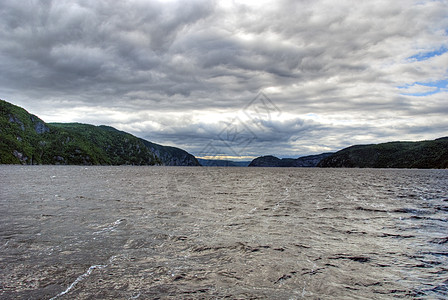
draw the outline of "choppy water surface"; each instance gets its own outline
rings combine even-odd
[[[0,299],[66,299],[237,298],[263,298],[288,299],[311,298],[384,299],[397,297],[435,299],[448,298],[448,170],[309,169],[247,168],[115,167],[0,166]]]

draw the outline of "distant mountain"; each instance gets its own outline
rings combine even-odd
[[[136,137],[130,134],[108,126],[98,126],[75,123],[46,123],[36,116],[19,107],[0,99],[0,164],[59,164],[82,165],[174,165],[199,166],[199,163],[194,156],[181,149],[177,148],[159,145]]]
[[[365,168],[448,168],[448,136],[434,140],[415,142],[394,142],[366,145],[356,145],[343,149],[324,159],[317,165],[320,167],[345,167],[350,168],[352,167]]]
[[[238,167],[248,167],[248,166],[250,163],[250,161],[232,161],[232,163]]]
[[[249,165],[249,167],[316,167],[321,160],[333,154],[331,153],[324,153],[316,155],[312,155],[296,158],[298,159],[289,158],[285,158],[281,159],[271,155],[259,157],[253,160]]]
[[[220,160],[216,160],[202,159],[198,158],[199,163],[203,166],[211,166],[230,167],[246,167],[248,166],[250,162],[248,161],[240,161]]]

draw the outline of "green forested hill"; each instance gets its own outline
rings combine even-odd
[[[195,157],[182,149],[154,144],[111,127],[74,123],[46,123],[34,115],[30,114],[23,109],[0,99],[0,163],[5,164],[70,164],[93,165],[199,165]],[[157,154],[147,143],[159,148]]]
[[[86,124],[72,123],[50,123],[50,132],[59,137],[52,144],[49,158],[60,156],[58,153],[71,152],[70,148],[77,147],[84,149],[96,150],[92,154],[95,159],[94,164],[122,165],[126,164],[135,165],[147,165],[162,164],[161,160],[149,149],[143,143],[140,139],[130,134],[116,130],[110,127],[104,126],[95,126]],[[89,164],[89,161],[86,162],[77,160],[74,164]],[[72,144],[67,149],[66,144]]]
[[[372,168],[448,168],[448,136],[434,140],[414,142],[392,142],[379,144],[363,145],[356,145],[343,149],[324,159],[319,163],[318,167],[349,167]]]

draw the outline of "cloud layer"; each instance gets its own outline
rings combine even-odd
[[[428,139],[448,135],[447,81],[448,75],[448,4],[444,1],[264,1],[249,1],[239,4],[234,1],[146,1],[142,0],[116,1],[5,1],[0,2],[0,97],[24,107],[48,121],[72,121],[111,125],[156,142],[182,147],[196,155],[256,156],[266,154],[293,157],[337,149],[351,144],[404,140]],[[257,114],[266,102],[258,92],[262,90],[276,110],[270,115]],[[236,145],[244,139],[247,145]],[[215,150],[206,154],[211,145]]]

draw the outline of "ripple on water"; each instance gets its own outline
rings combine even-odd
[[[2,221],[0,225],[1,250],[0,295],[2,299],[56,298],[67,299],[115,298],[126,299],[165,298],[337,298],[377,299],[398,297],[417,298],[447,298],[448,253],[445,248],[448,242],[447,170],[294,169],[123,167],[94,167],[90,168],[38,166],[28,167],[1,166],[7,188],[1,190],[0,209]]]

